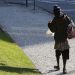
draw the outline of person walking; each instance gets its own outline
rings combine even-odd
[[[52,33],[53,31],[54,35],[55,45],[54,44],[55,53],[56,57],[57,65],[53,67],[58,71],[59,69],[60,71],[59,58],[60,60],[60,55],[62,55],[63,63],[63,74],[66,74],[67,73],[66,68],[66,63],[69,58],[69,47],[70,49],[69,44],[67,38],[68,34],[67,33],[67,28],[70,23],[71,23],[71,19],[65,14],[64,14],[61,9],[58,5],[55,5],[54,7],[53,5],[53,9],[54,17],[52,21],[48,23],[48,26]]]

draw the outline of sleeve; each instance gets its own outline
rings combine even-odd
[[[71,18],[66,15],[66,23],[69,25],[71,22]]]
[[[48,27],[50,30],[50,31],[54,33],[55,31],[55,26],[53,22],[52,20],[52,22],[48,22]]]
[[[75,23],[74,22],[70,17],[66,16],[66,19],[68,23],[68,26],[72,26],[71,25],[75,27]]]

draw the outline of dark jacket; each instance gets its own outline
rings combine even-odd
[[[63,15],[59,17],[54,17],[54,18],[51,23],[48,23],[48,26],[53,33],[54,31],[54,38],[56,42],[64,42],[67,38],[67,28],[71,21],[69,17],[67,15]]]

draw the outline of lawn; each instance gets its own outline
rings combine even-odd
[[[21,49],[22,48],[20,48],[16,45],[17,44],[13,42],[13,41],[8,34],[5,33],[0,31],[0,75],[40,75],[40,74],[36,68],[35,67],[31,60],[25,55]]]

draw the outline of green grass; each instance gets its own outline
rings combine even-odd
[[[29,59],[23,52],[12,40],[9,36],[9,35],[5,33],[0,31],[0,75],[40,75],[40,74],[36,68],[35,70],[35,67],[33,63],[32,64],[31,60],[29,60]]]

